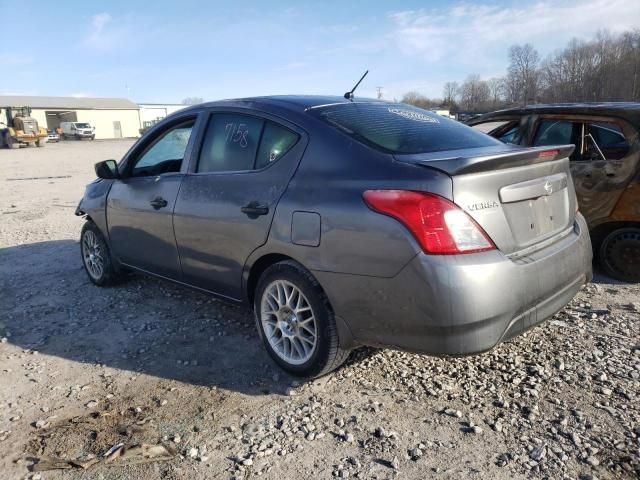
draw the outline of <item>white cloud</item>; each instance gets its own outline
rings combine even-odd
[[[120,22],[115,22],[113,18],[109,13],[103,12],[92,16],[90,21],[89,32],[85,40],[85,44],[99,51],[108,52],[113,51],[118,47],[126,44],[130,36],[128,28]]]
[[[625,0],[571,0],[558,2],[540,1],[529,5],[508,7],[491,5],[460,3],[448,8],[411,10],[390,13],[388,17],[394,26],[389,38],[402,54],[421,57],[428,62],[451,61],[465,64],[480,65],[497,51],[505,52],[511,44],[530,42],[543,53],[550,49],[564,46],[571,37],[592,38],[598,30],[607,29],[614,33],[640,27],[640,2]]]

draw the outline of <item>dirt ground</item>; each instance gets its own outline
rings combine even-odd
[[[73,215],[86,183],[94,179],[93,163],[108,158],[120,158],[132,141],[70,141],[39,148],[0,151],[0,447],[0,479],[104,479],[315,478],[352,477],[365,479],[482,478],[639,478],[640,463],[640,286],[617,283],[600,275],[580,292],[572,304],[545,324],[485,355],[459,359],[435,358],[387,350],[358,350],[340,370],[315,382],[300,383],[280,371],[266,356],[255,331],[250,311],[159,280],[133,276],[117,287],[101,289],[92,285],[81,267],[78,239],[83,220]]]

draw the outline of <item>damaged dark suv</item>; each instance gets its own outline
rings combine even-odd
[[[613,277],[625,281],[640,282],[640,103],[625,102],[621,103],[596,103],[537,105],[494,112],[474,118],[468,124],[508,144],[527,146],[542,146],[573,143],[576,147],[570,157],[570,168],[581,212],[587,220],[595,253],[606,272]]]

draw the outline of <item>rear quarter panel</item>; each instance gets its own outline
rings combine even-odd
[[[421,249],[406,228],[394,219],[374,212],[365,205],[361,195],[367,189],[407,189],[433,192],[448,198],[452,196],[452,186],[450,177],[433,169],[396,162],[390,156],[371,149],[322,124],[315,128],[307,126],[310,136],[309,144],[299,167],[277,207],[268,241],[250,257],[248,265],[267,253],[278,253],[292,257],[311,270],[384,277],[395,276]],[[320,238],[317,246],[293,244],[292,239],[292,219],[295,212],[308,212],[320,215]]]

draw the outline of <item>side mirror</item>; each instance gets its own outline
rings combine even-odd
[[[120,178],[119,172],[118,170],[116,160],[110,159],[95,164],[95,171],[98,178],[105,179],[116,179]]]

